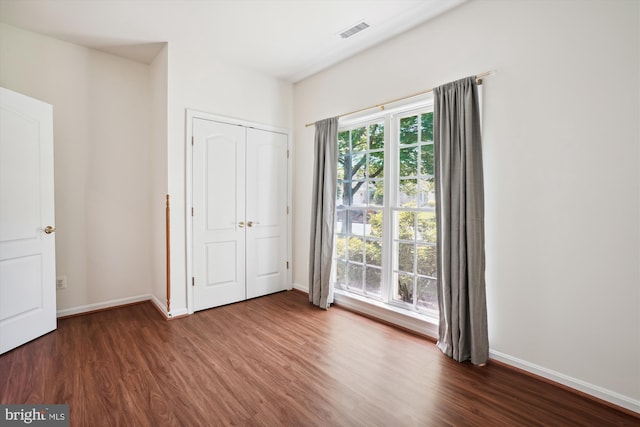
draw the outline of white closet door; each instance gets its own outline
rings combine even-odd
[[[246,299],[245,276],[245,153],[246,144],[245,128],[213,121],[194,119],[193,124],[194,143],[193,148],[193,241],[194,309],[199,310],[222,305]]]
[[[246,213],[247,226],[246,233],[246,255],[247,299],[287,289],[286,270],[287,248],[287,136],[283,134],[250,128],[247,132],[247,162]]]

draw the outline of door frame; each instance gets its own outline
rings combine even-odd
[[[287,204],[288,208],[287,223],[287,259],[289,263],[289,267],[286,272],[286,287],[288,291],[292,289],[292,203],[292,163],[293,155],[292,132],[288,129],[263,124],[214,114],[186,108],[185,117],[185,143],[186,151],[185,178],[186,184],[185,195],[186,251],[186,275],[185,280],[187,299],[187,314],[194,314],[194,299],[192,282],[193,272],[193,256],[192,252],[193,238],[193,231],[191,211],[193,203],[193,148],[192,144],[193,136],[193,119],[201,119],[283,134],[287,136],[287,148],[288,152],[287,165]]]

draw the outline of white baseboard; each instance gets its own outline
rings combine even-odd
[[[158,310],[163,314],[166,319],[171,319],[175,317],[184,316],[188,314],[187,310],[186,308],[174,309],[167,313],[166,305],[166,301],[162,301],[152,294],[151,300]]]
[[[170,319],[172,318],[185,316],[189,314],[187,308],[180,308],[178,309],[173,309],[169,312],[168,317]]]
[[[166,302],[163,302],[154,295],[151,295],[151,300],[155,307],[163,314],[165,318],[169,318],[168,311],[167,313],[166,306]]]
[[[299,290],[304,292],[307,293],[309,292],[308,285],[302,285],[297,283],[293,283],[293,286],[292,284],[293,289]]]
[[[640,401],[604,388],[566,375],[526,361],[495,350],[490,350],[490,359],[492,359],[517,368],[576,390],[637,413],[640,413]]]
[[[148,300],[152,299],[150,294],[136,296],[113,300],[97,303],[79,306],[65,309],[57,310],[56,315],[57,317],[61,317],[85,313],[97,310],[114,307]]]

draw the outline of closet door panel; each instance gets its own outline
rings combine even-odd
[[[246,247],[247,299],[287,289],[286,288],[287,225],[287,138],[285,134],[255,129],[247,129],[247,150],[246,155],[247,165],[246,210],[247,226]]]
[[[193,261],[194,283],[194,310],[201,310],[246,299],[245,278],[245,202],[244,193],[246,185],[245,174],[246,137],[244,128],[214,121],[194,119],[193,124],[194,143],[193,148]]]
[[[236,143],[236,138],[228,138],[212,136],[203,141],[203,147],[205,160],[204,179],[207,185],[203,189],[204,203],[206,219],[206,230],[231,231],[235,230],[238,215],[237,208],[241,201],[237,199],[243,195],[237,191],[239,184],[239,179],[237,175],[239,147]],[[240,139],[240,134],[236,137]]]

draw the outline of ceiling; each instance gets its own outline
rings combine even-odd
[[[18,27],[70,42],[122,56],[149,64],[165,42],[186,46],[191,45],[227,61],[251,68],[271,76],[294,82],[301,80],[327,67],[424,22],[468,0],[0,0],[0,21]],[[347,39],[342,39],[338,34],[363,20],[371,27]]]

